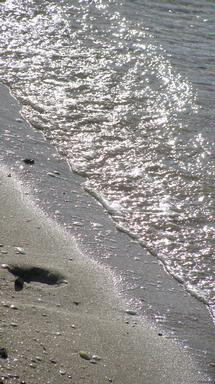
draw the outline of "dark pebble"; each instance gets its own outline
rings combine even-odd
[[[7,352],[5,348],[0,348],[0,358],[5,359],[9,358],[8,357],[8,356]]]
[[[163,336],[163,334],[162,333],[158,333],[158,336]]]
[[[34,165],[33,164],[35,163],[34,159],[29,158],[25,158],[24,160],[23,158],[23,162],[26,164]]]
[[[77,301],[73,301],[74,304],[78,306],[78,305],[81,303]]]

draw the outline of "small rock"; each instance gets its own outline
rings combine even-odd
[[[26,253],[22,247],[15,247],[16,254],[20,254],[25,255]]]
[[[8,254],[8,252],[4,250],[3,251],[2,249],[1,254]]]
[[[82,351],[79,352],[80,357],[86,360],[91,360],[91,357],[89,353]]]
[[[92,364],[97,364],[97,361],[95,359],[91,359],[90,362]]]
[[[15,328],[18,327],[18,324],[13,322],[9,324],[11,325],[11,326]]]
[[[7,177],[11,177],[12,176],[10,172],[7,176]]]
[[[1,243],[0,242],[0,247],[3,247],[5,245]]]
[[[1,302],[2,306],[8,308],[10,307],[10,304],[5,302]]]
[[[163,336],[163,334],[159,332],[158,335],[159,336]]]
[[[8,357],[8,356],[7,352],[5,348],[0,348],[0,358],[5,359],[9,358]]]
[[[8,377],[11,378],[19,378],[19,375],[14,373],[8,373]]]
[[[47,175],[52,177],[56,177],[56,174],[51,172],[48,172]]]
[[[57,361],[55,359],[51,358],[50,361],[52,364],[57,364]]]
[[[134,315],[133,316],[137,315],[137,312],[133,310],[128,310],[130,309],[126,310],[126,313],[130,315]]]
[[[60,369],[59,372],[61,375],[65,375],[66,373],[66,371],[62,369]]]
[[[23,159],[23,162],[26,164],[33,165],[35,162],[35,160],[30,158],[27,158]]]
[[[102,358],[101,357],[97,355],[94,355],[93,354],[92,359],[96,361],[100,361]]]
[[[10,308],[14,310],[18,310],[18,307],[13,304],[9,306],[11,307]]]
[[[81,303],[77,301],[73,301],[73,305],[74,304],[77,306]]]
[[[109,382],[112,383],[113,381],[110,377],[109,379],[106,375],[105,379]]]

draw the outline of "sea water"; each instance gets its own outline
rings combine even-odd
[[[214,205],[214,100],[213,88],[215,81],[213,70],[214,35],[213,26],[214,15],[213,2],[196,0],[175,2],[150,0],[122,1],[98,0],[51,0],[45,1],[7,0],[0,3],[0,72],[2,81],[6,83],[21,103],[23,116],[35,127],[43,131],[45,136],[56,146],[60,154],[67,158],[73,171],[84,176],[84,188],[97,198],[109,212],[118,228],[128,233],[163,263],[168,271],[184,284],[185,288],[197,297],[210,305],[212,311],[215,304],[214,253],[215,212]]]

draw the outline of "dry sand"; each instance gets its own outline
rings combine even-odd
[[[0,173],[0,222],[1,230],[0,241],[1,245],[0,250],[1,263],[32,267],[38,266],[51,271],[56,271],[66,277],[67,284],[51,285],[36,282],[24,283],[24,289],[15,292],[14,285],[15,277],[6,269],[0,268],[0,305],[1,309],[0,348],[7,348],[8,359],[0,359],[0,382],[9,383],[43,384],[48,383],[79,383],[104,384],[110,382],[120,384],[186,384],[194,384],[206,382],[188,355],[169,339],[158,336],[158,331],[152,328],[150,324],[138,316],[127,314],[128,304],[118,293],[114,276],[109,269],[104,268],[81,253],[75,241],[65,231],[38,209],[14,175],[8,176],[8,170],[1,168]],[[80,356],[81,351],[86,353],[87,360]]]

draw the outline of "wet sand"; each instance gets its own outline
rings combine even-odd
[[[151,384],[163,383],[194,384],[206,382],[189,356],[176,345],[173,341],[158,335],[158,331],[145,320],[137,315],[125,313],[127,309],[131,309],[123,297],[119,295],[114,276],[110,269],[90,260],[87,254],[81,253],[74,239],[61,227],[43,213],[36,205],[29,193],[8,169],[2,168],[0,172],[0,192],[1,206],[0,221],[1,231],[0,244],[1,264],[15,265],[31,274],[27,283],[25,278],[23,289],[15,290],[14,282],[16,278],[7,268],[0,268],[0,291],[1,319],[0,348],[6,348],[8,359],[0,359],[2,381],[9,383],[92,383]],[[44,280],[41,282],[35,281],[33,267],[38,267],[53,274],[57,273],[66,280],[53,285]]]

